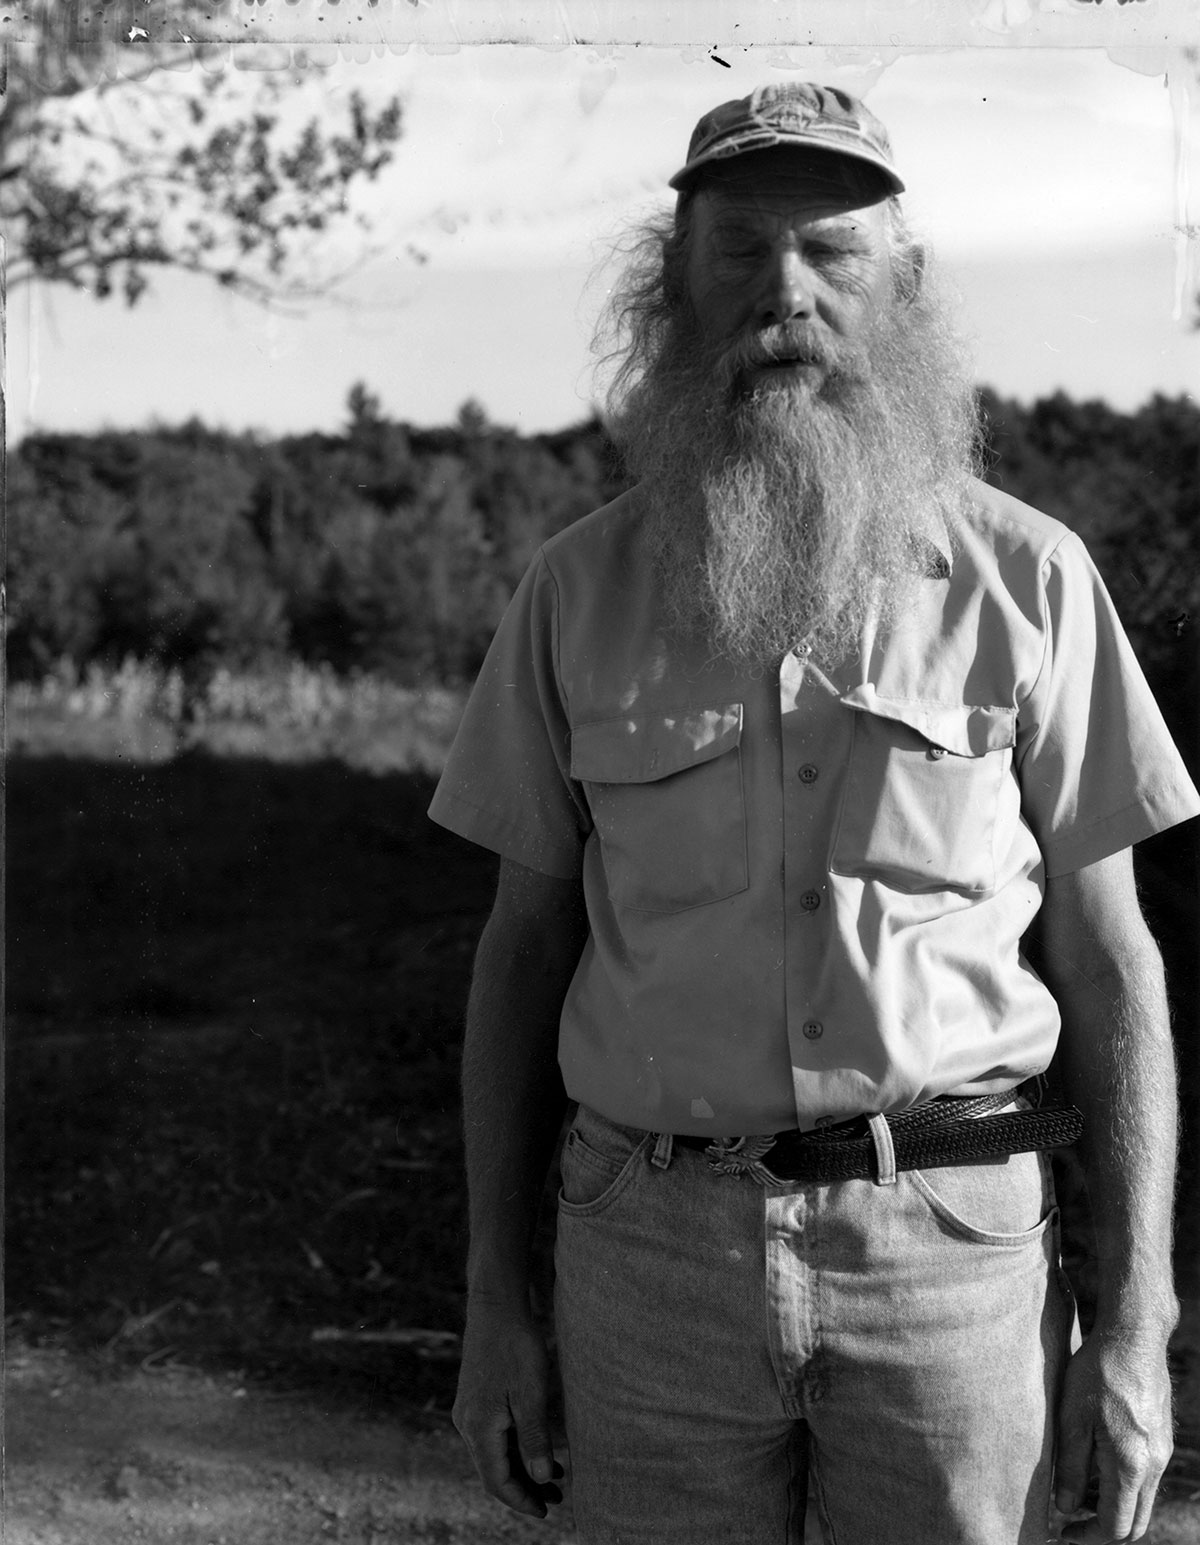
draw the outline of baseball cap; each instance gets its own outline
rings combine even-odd
[[[777,146],[832,153],[872,168],[881,175],[887,194],[903,193],[905,185],[895,170],[889,138],[883,124],[858,99],[839,89],[805,82],[783,82],[759,87],[747,97],[723,103],[701,117],[692,134],[685,165],[670,179],[669,186],[683,192],[707,166],[747,153]]]

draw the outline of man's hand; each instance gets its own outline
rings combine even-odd
[[[516,1512],[544,1519],[548,1503],[561,1503],[562,1493],[554,1482],[562,1477],[563,1469],[554,1459],[549,1427],[550,1360],[543,1337],[526,1317],[489,1307],[471,1307],[464,1339],[462,1364],[453,1414],[456,1427],[465,1441],[487,1491]]]
[[[1122,1337],[1096,1330],[1068,1363],[1059,1411],[1055,1503],[1060,1513],[1077,1515],[1083,1510],[1090,1479],[1094,1476],[1099,1486],[1092,1516],[1077,1517],[1062,1529],[1062,1538],[1091,1545],[1139,1541],[1148,1531],[1155,1494],[1173,1448],[1170,1385],[1163,1342],[1151,1334]]]

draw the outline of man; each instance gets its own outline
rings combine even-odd
[[[550,1361],[530,1310],[528,1256],[544,1177],[568,1100],[577,1105],[562,1155],[555,1309],[577,1525],[587,1545],[799,1541],[809,1501],[836,1545],[1015,1545],[1047,1539],[1052,1491],[1068,1538],[1094,1542],[1140,1538],[1171,1446],[1165,1346],[1176,1316],[1169,1253],[1174,1137],[1173,1071],[1161,966],[1135,901],[1129,845],[1200,809],[1087,555],[1066,528],[975,480],[970,381],[896,200],[902,189],[884,129],[859,101],[827,87],[767,86],[702,118],[679,174],[674,221],[650,236],[613,305],[627,339],[615,382],[616,429],[637,487],[546,544],[519,589],[486,662],[430,813],[503,857],[496,906],[481,941],[468,1013],[463,1083],[470,1207],[469,1305],[456,1419],[489,1490],[516,1510],[540,1516],[559,1495],[547,1419]],[[1072,1306],[1060,1272],[1046,1150],[1077,1135],[1099,1221],[1100,1289],[1095,1329],[1072,1353]],[[1067,1109],[1038,1108],[1040,1077],[1056,1052]]]

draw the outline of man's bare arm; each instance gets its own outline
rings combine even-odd
[[[1081,1151],[1096,1228],[1099,1273],[1097,1315],[1091,1334],[1068,1368],[1059,1415],[1056,1500],[1063,1513],[1079,1508],[1091,1469],[1100,1479],[1096,1517],[1067,1527],[1064,1536],[1091,1544],[1138,1539],[1147,1531],[1154,1495],[1171,1451],[1170,1389],[1166,1363],[1166,1343],[1178,1316],[1171,1262],[1172,1205],[1176,1155],[1177,1108],[1173,1051],[1161,958],[1137,904],[1130,851],[1048,882],[1032,957],[1061,1007],[1063,1029],[1059,1055],[1067,1095],[1084,1113],[1086,1125]]]
[[[579,882],[555,879],[510,861],[502,862],[495,906],[479,944],[468,1007],[463,1057],[463,1115],[469,1199],[468,1309],[455,1418],[488,1491],[517,1511],[545,1517],[547,1500],[558,1500],[547,1413],[550,1371],[547,1350],[530,1312],[529,1258],[545,1176],[567,1104],[557,1064],[558,1025],[563,1000],[588,932]]]

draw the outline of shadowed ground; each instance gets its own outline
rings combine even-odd
[[[459,1030],[471,955],[493,893],[495,863],[427,822],[428,779],[354,771],[336,762],[300,765],[188,755],[152,764],[14,757],[9,772],[8,1299],[9,1538],[17,1545],[103,1545],[106,1540],[222,1541],[555,1539],[491,1511],[476,1492],[447,1421],[461,1318],[462,1205],[456,1088]],[[1189,1114],[1196,1100],[1194,839],[1170,834],[1146,845],[1139,865],[1149,911],[1173,967]],[[1200,1334],[1197,1330],[1196,1142],[1186,1151],[1178,1262],[1190,1313],[1176,1346],[1181,1444],[1157,1540],[1200,1539],[1200,1518],[1180,1511],[1200,1488]]]

